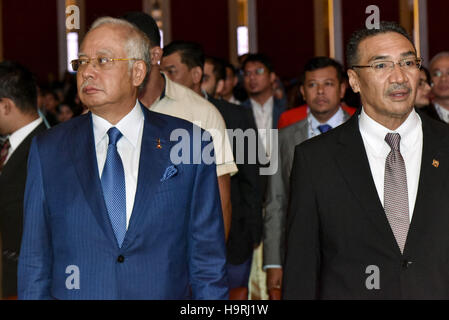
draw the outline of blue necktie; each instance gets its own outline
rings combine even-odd
[[[119,247],[121,247],[126,233],[126,193],[124,169],[121,158],[117,150],[116,144],[122,136],[122,134],[117,128],[113,127],[108,130],[109,142],[106,160],[102,174],[101,179],[102,186],[105,203],[109,214],[110,219]]]
[[[322,125],[318,126],[319,131],[322,133],[324,133],[330,130],[331,129],[333,128],[329,125],[327,124]]]

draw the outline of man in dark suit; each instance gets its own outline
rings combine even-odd
[[[273,87],[276,77],[272,64],[268,57],[262,54],[249,54],[245,59],[242,68],[244,76],[244,85],[249,97],[250,98],[241,104],[246,108],[252,110],[255,121],[257,125],[258,129],[276,129],[280,115],[286,110],[286,99],[278,99],[274,96]]]
[[[339,126],[350,118],[350,114],[341,106],[341,100],[344,96],[346,87],[344,79],[344,70],[342,65],[333,59],[326,57],[314,57],[305,64],[304,69],[300,77],[300,90],[307,104],[298,108],[304,108],[305,118],[279,130],[278,155],[279,164],[276,173],[268,177],[266,200],[266,209],[264,217],[264,232],[263,241],[264,249],[263,256],[264,268],[267,273],[267,287],[271,297],[274,298],[276,292],[280,293],[282,278],[282,270],[285,248],[285,224],[287,213],[290,175],[292,166],[295,147],[304,141]],[[290,111],[282,113],[282,117]]]
[[[22,235],[23,203],[27,170],[27,159],[32,138],[40,132],[45,131],[45,127],[37,111],[37,89],[33,74],[17,63],[7,61],[0,63],[0,134],[8,137],[0,147],[1,152],[0,161],[0,224],[2,264],[2,290],[4,298],[17,296],[17,263]]]
[[[205,57],[204,70],[202,89],[206,92],[208,100],[217,108],[225,120],[227,129],[233,130],[229,136],[232,140],[233,152],[239,171],[231,177],[231,190],[232,218],[229,238],[227,244],[227,266],[231,298],[235,297],[233,293],[243,292],[247,290],[253,251],[254,247],[258,246],[261,240],[262,232],[262,196],[259,187],[259,168],[257,158],[257,133],[255,124],[250,110],[241,107],[222,99],[217,99],[223,87],[226,76],[225,62],[215,57]],[[245,131],[249,134],[248,139],[243,138]],[[235,294],[236,298],[242,298],[242,296]]]
[[[273,148],[275,145],[275,136],[271,130],[276,129],[280,116],[286,109],[286,99],[277,99],[274,95],[274,84],[276,77],[273,66],[269,58],[263,54],[259,53],[255,54],[247,54],[242,65],[244,86],[249,98],[241,104],[245,108],[251,112],[259,134],[259,139],[261,143],[262,152],[267,157],[260,162],[264,165],[268,164],[272,168],[269,162],[274,163],[276,162],[272,155],[277,152],[277,148]],[[261,245],[254,250],[252,273],[250,277],[250,289],[253,299],[268,299],[268,292],[266,289],[266,275],[262,268],[262,256],[263,246]],[[267,175],[260,175],[259,180],[261,194],[264,204],[267,185]]]
[[[18,274],[19,299],[224,299],[228,297],[224,232],[215,163],[199,159],[193,149],[203,151],[206,146],[213,151],[208,142],[193,141],[193,130],[203,133],[201,129],[184,120],[151,112],[137,101],[138,91],[148,73],[150,44],[146,36],[133,25],[123,20],[106,17],[96,20],[84,39],[77,59],[71,64],[77,72],[77,81],[80,98],[91,112],[61,124],[35,139],[31,146],[25,198],[24,228]],[[184,133],[181,141],[171,141],[173,130]],[[174,146],[179,152],[171,152]]]
[[[347,122],[325,134],[307,141],[296,147],[292,171],[285,268],[283,283],[284,299],[396,299],[449,298],[449,275],[447,271],[447,253],[449,249],[449,201],[448,195],[449,128],[426,117],[420,117],[414,110],[414,101],[418,84],[420,61],[409,35],[395,23],[382,22],[379,29],[361,29],[353,34],[347,47],[348,73],[352,89],[360,94],[363,108]]]

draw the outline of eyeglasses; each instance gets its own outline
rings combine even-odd
[[[261,75],[265,73],[265,69],[263,67],[255,69],[255,71],[246,71],[242,74],[244,74],[244,76],[248,77],[252,75],[253,74],[257,75]]]
[[[114,58],[100,57],[96,57],[94,58],[83,58],[72,60],[71,63],[72,67],[74,71],[77,71],[86,67],[87,67],[87,65],[93,61],[95,65],[97,65],[103,70],[109,69],[113,65],[114,61],[127,61],[138,60],[140,59],[130,58]]]
[[[398,64],[402,70],[410,71],[414,71],[420,69],[422,60],[423,59],[414,57],[412,58],[403,59],[397,62],[391,61],[378,61],[374,62],[369,65],[355,65],[350,68],[372,68],[375,72],[380,73],[384,73],[389,72],[394,69],[395,64]]]
[[[448,76],[449,78],[449,71],[444,72],[440,70],[436,70],[432,73],[432,77],[440,78],[444,75]]]

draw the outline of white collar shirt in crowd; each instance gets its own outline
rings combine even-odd
[[[383,126],[368,116],[363,108],[359,117],[359,127],[369,162],[372,175],[382,206],[384,205],[384,187],[385,165],[386,159],[391,149],[384,139],[387,133],[399,133],[401,137],[400,144],[400,152],[404,160],[406,168],[407,184],[409,203],[409,217],[411,221],[418,189],[423,145],[422,123],[419,115],[413,110],[405,121],[397,129],[393,131]]]
[[[139,163],[144,122],[144,116],[138,101],[134,107],[124,118],[122,118],[115,126],[123,135],[117,143],[117,149],[123,164],[125,177],[126,199],[126,219],[128,228],[134,202],[137,186]],[[113,125],[106,120],[92,113],[94,135],[99,176],[101,177],[106,159],[109,140],[107,132]]]
[[[17,130],[8,137],[10,144],[10,146],[7,157],[6,156],[5,165],[13,153],[33,130],[34,130],[42,123],[42,119],[40,117],[24,126],[18,130]]]
[[[442,120],[447,123],[449,123],[449,110],[448,110],[437,103],[434,103],[435,109],[441,120]]]
[[[273,121],[273,116],[274,100],[272,95],[266,102],[262,105],[250,98],[253,113],[254,117],[261,141],[266,152],[268,156],[271,154],[270,150],[270,146],[267,147],[267,142],[269,138],[272,127]]]
[[[323,123],[320,123],[313,115],[310,111],[310,110],[309,106],[307,111],[308,115],[308,138],[312,138],[313,137],[321,134],[320,130],[317,128],[321,125],[327,124],[334,128],[338,126],[344,122],[344,115],[343,111],[341,107],[340,106],[338,110],[327,122]]]

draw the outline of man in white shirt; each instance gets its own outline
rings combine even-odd
[[[217,174],[220,188],[226,239],[228,238],[232,216],[231,193],[231,180],[230,176],[238,171],[232,152],[229,139],[226,130],[226,126],[222,116],[213,104],[206,100],[201,88],[201,81],[203,74],[204,55],[199,45],[191,42],[178,41],[174,41],[164,47],[161,63],[161,68],[168,79],[172,81],[171,87],[171,91],[166,90],[166,94],[170,99],[162,100],[151,107],[151,111],[162,112],[191,121],[211,133],[214,143],[219,145],[220,154],[217,150]],[[191,90],[183,90],[184,86]]]
[[[430,64],[429,71],[431,76],[433,100],[432,99],[433,106],[439,118],[446,123],[449,123],[449,52],[440,52],[431,59]]]
[[[274,136],[271,130],[276,129],[280,115],[286,110],[286,101],[275,98],[273,89],[276,76],[272,63],[266,55],[257,53],[259,54],[248,54],[242,65],[244,80],[244,87],[249,97],[247,100],[242,103],[242,107],[251,110],[259,133],[258,137],[267,159],[270,159],[272,154],[272,146],[271,141]],[[254,251],[250,281],[250,296],[254,299],[268,299],[266,287],[266,277],[265,273],[262,269],[262,254],[263,246],[261,243]],[[260,189],[265,203],[265,195],[267,183],[267,176],[260,176]]]
[[[6,136],[6,140],[0,146],[0,230],[2,247],[0,261],[2,261],[2,297],[5,298],[17,296],[17,261],[19,254],[23,220],[23,203],[27,170],[27,160],[32,138],[46,129],[37,111],[37,94],[36,83],[31,72],[15,62],[0,62],[0,135]]]
[[[413,42],[404,29],[395,23],[381,22],[378,29],[360,29],[351,36],[346,51],[350,86],[361,95],[362,110],[345,123],[325,134],[309,140],[296,147],[292,170],[290,200],[287,222],[287,247],[283,283],[283,299],[449,299],[447,287],[449,280],[445,255],[449,248],[449,235],[446,227],[449,223],[448,168],[445,164],[449,158],[449,127],[427,117],[420,117],[414,110],[414,101],[418,85],[421,59],[417,55]]]
[[[177,79],[173,79],[170,72],[166,74],[162,73],[159,64],[162,54],[159,30],[155,21],[150,15],[142,12],[128,12],[122,18],[135,25],[146,34],[152,44],[151,55],[151,68],[148,80],[146,84],[139,94],[139,100],[153,111],[176,117],[189,121],[210,132],[213,140],[216,157],[216,164],[225,228],[225,236],[228,237],[230,227],[231,215],[230,190],[230,176],[238,171],[233,156],[229,140],[227,136],[225,122],[216,108],[198,93],[193,81],[184,81],[189,78],[184,77],[182,82]],[[186,71],[183,75],[188,75]]]
[[[77,82],[80,99],[89,109],[89,113],[61,124],[34,140],[31,146],[25,197],[24,226],[18,274],[19,299],[222,299],[228,298],[227,278],[225,270],[226,256],[223,224],[215,165],[197,158],[193,150],[201,152],[213,142],[196,142],[192,124],[181,119],[149,111],[138,102],[138,90],[146,78],[150,64],[150,43],[146,36],[133,25],[123,20],[106,17],[96,20],[81,45],[78,59],[71,62],[77,74]],[[189,156],[180,163],[172,157],[171,149],[179,144],[183,144],[182,153]],[[174,130],[182,130],[188,134],[179,141],[170,141]]]

